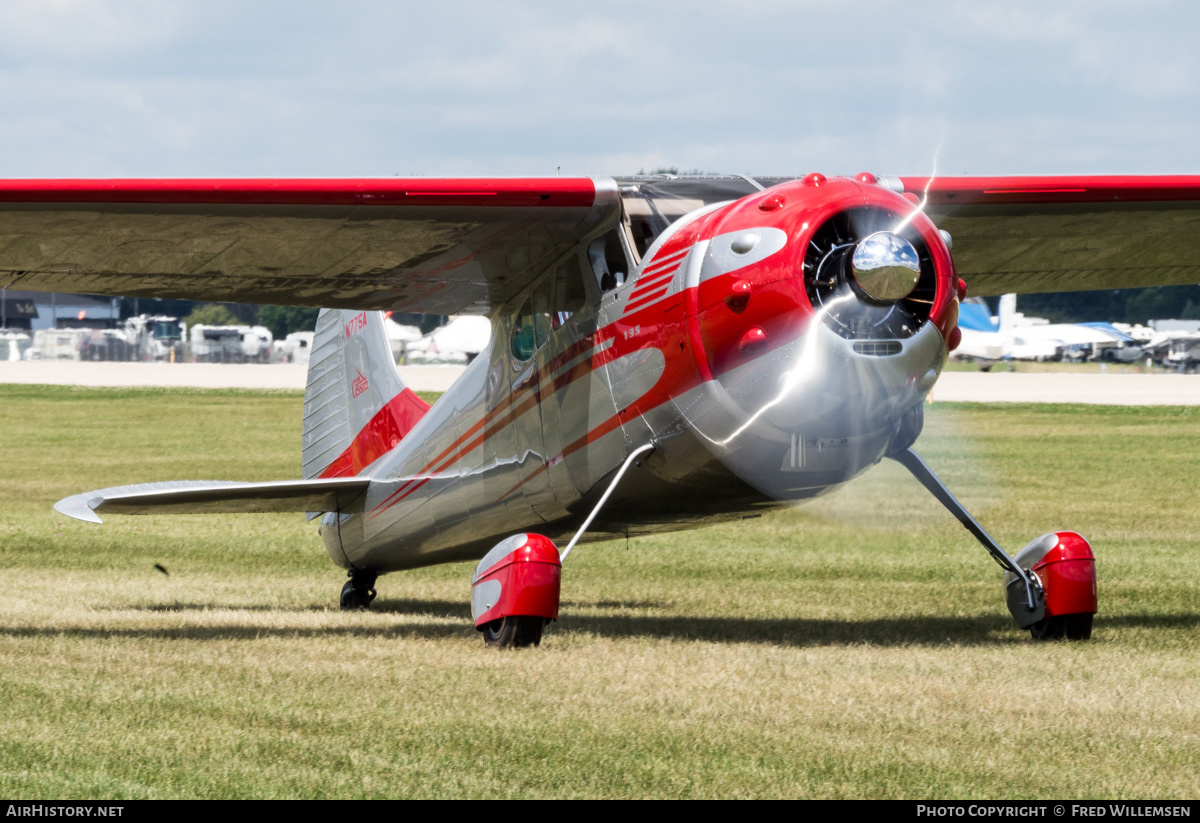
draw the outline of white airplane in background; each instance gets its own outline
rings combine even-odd
[[[1027,318],[1016,310],[1016,294],[1004,294],[1000,299],[998,316],[992,317],[985,301],[980,298],[967,298],[960,307],[958,325],[962,335],[961,342],[955,353],[956,357],[975,359],[986,372],[998,360],[1058,360],[1066,348],[1073,346],[1110,346],[1125,342],[1132,342],[1132,338],[1105,324],[1052,324],[1038,318]]]

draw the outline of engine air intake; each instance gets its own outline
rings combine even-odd
[[[886,341],[856,341],[853,345],[854,353],[871,356],[885,356],[898,355],[902,350],[902,345],[899,341],[891,340]]]
[[[892,211],[878,208],[857,208],[836,214],[818,227],[808,245],[803,264],[806,291],[811,304],[822,313],[825,324],[842,337],[849,339],[889,340],[897,347],[895,351],[862,350],[858,353],[881,355],[900,353],[898,340],[910,337],[928,321],[936,293],[936,272],[929,248],[918,232],[905,223],[904,216]],[[864,241],[880,233],[890,233],[907,242],[915,252],[919,271],[915,285],[900,298],[889,301],[886,294],[869,294],[855,279],[854,253]]]

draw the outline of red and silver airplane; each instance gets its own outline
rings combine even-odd
[[[432,180],[0,180],[0,285],[27,289],[321,307],[305,392],[301,479],[267,483],[177,482],[117,487],[67,497],[55,509],[97,523],[99,514],[296,511],[320,518],[320,535],[333,562],[348,571],[341,606],[367,607],[380,573],[482,557],[471,580],[474,622],[490,645],[534,645],[558,612],[562,562],[579,542],[675,530],[744,517],[830,492],[886,458],[900,461],[953,513],[1005,570],[1006,602],[1018,626],[1039,638],[1088,638],[1097,603],[1093,552],[1082,536],[1066,531],[1042,535],[1013,556],[994,541],[912,449],[921,431],[923,403],[960,337],[955,320],[968,283],[976,296],[1200,282],[1200,177],[941,178],[829,177],[814,173],[802,178],[668,177]],[[391,357],[381,311],[487,314],[494,328],[490,346],[431,408],[404,386]]]

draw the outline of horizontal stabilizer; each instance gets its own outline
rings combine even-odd
[[[369,481],[366,477],[251,483],[238,483],[219,481],[174,481],[121,486],[78,494],[60,500],[53,508],[61,514],[88,522],[101,523],[97,512],[131,515],[158,514],[213,513],[327,512],[334,511],[345,513],[362,512]]]

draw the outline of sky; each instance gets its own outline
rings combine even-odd
[[[1200,173],[1200,4],[1177,2],[788,2],[502,2],[252,2],[134,0],[6,0],[0,3],[0,177],[306,177],[618,175],[659,168],[770,175],[881,173],[888,174]]]

